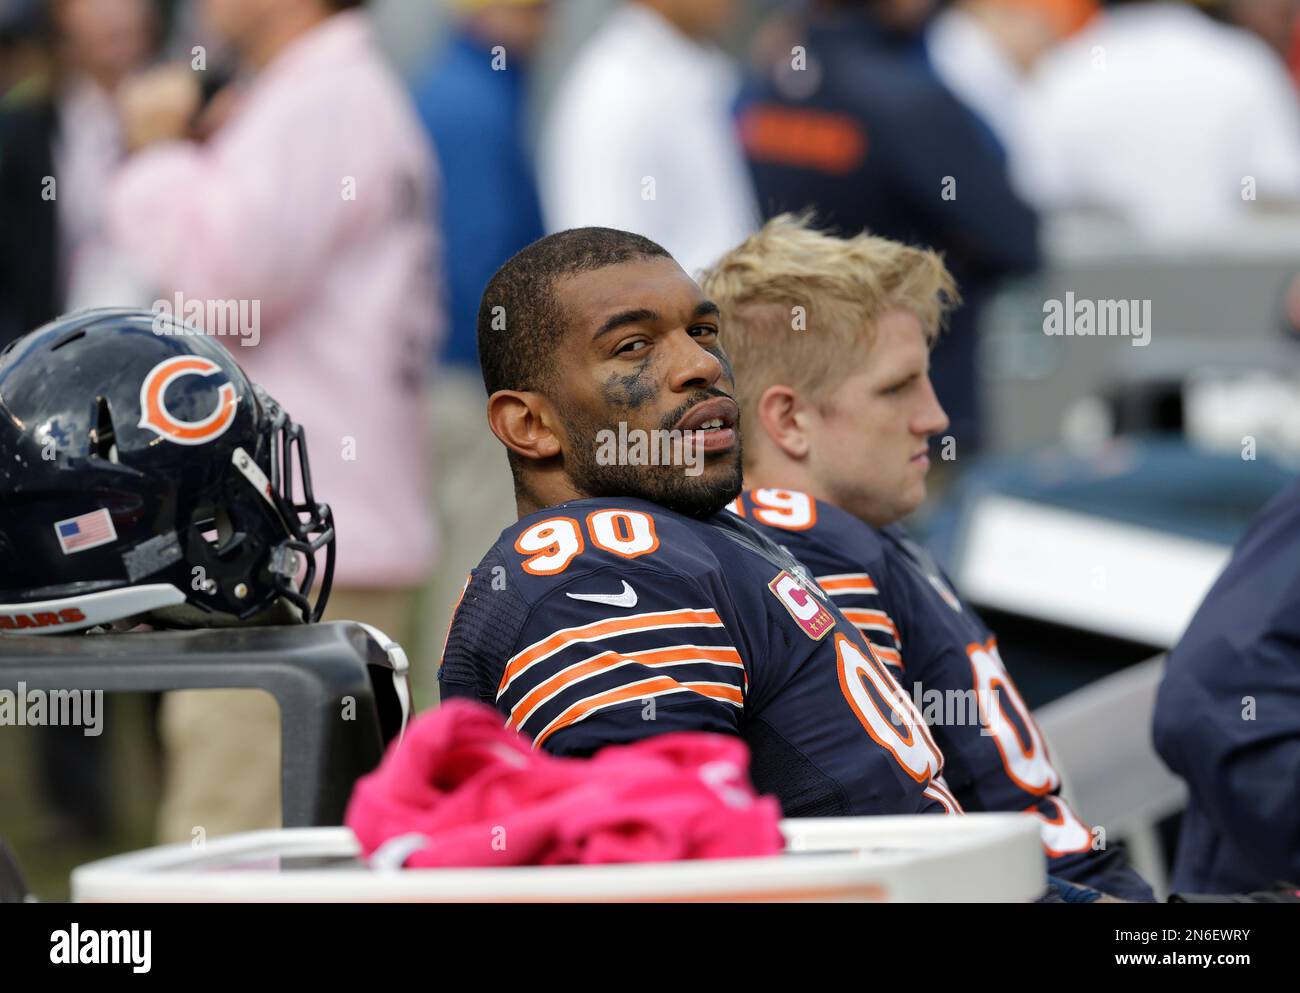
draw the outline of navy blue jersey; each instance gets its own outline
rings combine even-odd
[[[1158,695],[1154,723],[1154,743],[1166,764],[1189,783],[1190,801],[1183,819],[1172,884],[1175,891],[1217,893],[1263,890],[1279,879],[1300,882],[1300,483],[1295,483],[1267,505],[1240,540],[1229,563],[1207,595],[1170,658]]]
[[[439,672],[442,697],[469,697],[499,708],[509,725],[558,755],[586,755],[601,747],[674,731],[707,731],[741,736],[752,750],[752,778],[759,792],[775,794],[788,816],[941,813],[955,804],[937,783],[943,758],[910,701],[856,629],[773,542],[727,512],[699,522],[647,501],[620,498],[576,500],[526,517],[506,530],[472,573],[453,618]]]
[[[966,811],[1028,811],[1040,818],[1042,840],[1051,874],[1128,899],[1154,899],[1149,887],[1127,866],[1122,847],[1094,848],[1094,833],[1059,795],[1061,782],[1040,732],[1001,659],[994,634],[957,595],[934,559],[899,526],[876,529],[841,509],[797,491],[760,489],[744,493],[731,508],[798,558],[812,573],[816,582],[875,646],[876,654],[891,667],[924,718],[945,757],[944,782]]]

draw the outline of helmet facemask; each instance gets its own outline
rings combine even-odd
[[[254,385],[257,398],[270,415],[270,432],[271,496],[290,535],[272,553],[270,567],[276,589],[282,597],[297,606],[308,623],[320,621],[331,591],[334,566],[335,534],[331,510],[328,505],[316,502],[313,491],[304,428],[290,420],[282,408],[259,386]],[[316,555],[322,548],[326,551],[320,589],[314,607],[309,599],[317,571]],[[296,460],[301,478],[302,501],[294,500],[294,464]],[[301,582],[296,581],[299,554],[307,565]]]

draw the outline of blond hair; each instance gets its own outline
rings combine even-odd
[[[960,299],[955,282],[938,253],[863,233],[844,239],[813,228],[811,215],[781,214],[705,270],[699,285],[722,310],[722,343],[734,366],[743,433],[749,431],[758,399],[767,388],[777,383],[788,385],[816,403],[830,393],[860,366],[874,341],[876,322],[889,311],[900,310],[915,314],[932,344]]]

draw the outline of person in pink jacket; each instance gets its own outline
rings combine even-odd
[[[205,82],[219,77],[200,46],[189,66],[160,68],[126,86],[122,102],[127,142],[134,152],[107,191],[113,241],[158,298],[154,309],[176,313],[224,340],[248,374],[296,415],[310,444],[315,491],[333,506],[338,533],[337,572],[327,618],[364,621],[404,641],[410,592],[427,578],[436,553],[427,489],[430,457],[424,384],[443,319],[433,281],[437,266],[432,202],[436,176],[432,147],[399,80],[385,63],[367,15],[349,0],[203,0],[204,20],[238,60],[236,79],[204,104]],[[279,717],[268,695],[245,691],[204,691],[170,696],[162,720],[169,759],[160,833],[169,841],[279,824]]]

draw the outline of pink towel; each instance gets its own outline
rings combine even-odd
[[[391,746],[379,768],[357,782],[345,819],[368,856],[390,839],[414,833],[428,839],[402,863],[411,867],[489,866],[637,862],[772,855],[783,850],[776,798],[756,796],[748,778],[748,748],[740,739],[708,733],[670,733],[631,744],[606,747],[589,759],[560,758],[532,748],[527,738],[503,727],[499,714],[484,705],[453,699],[413,721],[400,745]]]

